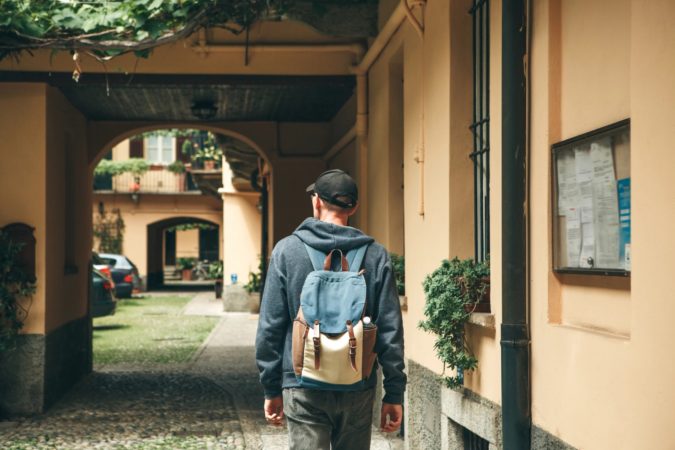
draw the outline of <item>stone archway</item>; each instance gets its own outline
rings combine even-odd
[[[164,285],[164,262],[162,257],[163,235],[165,230],[173,226],[191,223],[197,223],[215,226],[220,230],[219,224],[203,218],[186,216],[179,216],[167,218],[151,223],[147,225],[147,289],[151,290],[159,288]]]

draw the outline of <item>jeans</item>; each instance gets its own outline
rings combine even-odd
[[[370,446],[372,423],[372,414],[374,398],[374,389],[356,392],[344,392],[312,390],[299,388],[287,388],[283,393],[284,412],[287,421],[289,436],[289,450],[359,450],[368,450]]]

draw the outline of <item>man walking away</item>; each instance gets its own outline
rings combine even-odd
[[[314,218],[308,218],[289,236],[281,240],[273,250],[263,293],[256,343],[256,359],[265,395],[264,412],[269,424],[280,425],[287,418],[290,450],[312,450],[316,449],[355,450],[370,448],[372,414],[376,377],[376,366],[369,375],[364,369],[363,380],[343,387],[327,383],[316,383],[302,375],[294,365],[293,322],[302,319],[301,295],[306,278],[316,269],[318,256],[329,255],[325,266],[331,270],[334,255],[352,255],[365,246],[363,261],[349,276],[365,280],[365,306],[357,327],[348,319],[350,348],[344,359],[349,374],[349,358],[355,371],[359,365],[352,353],[361,342],[354,336],[353,329],[364,330],[377,327],[374,350],[384,375],[384,392],[381,427],[383,431],[390,432],[399,429],[402,419],[402,401],[406,380],[404,372],[402,320],[392,265],[387,251],[371,237],[348,225],[348,219],[358,209],[358,191],[355,181],[342,170],[331,170],[321,174],[307,190],[311,197]],[[319,333],[319,319],[314,324],[302,322],[307,329],[304,333],[314,340],[314,351],[310,343],[304,350],[305,361],[314,361],[305,371],[329,367],[327,347],[321,347],[334,340]],[[343,271],[347,265],[346,258],[342,258]]]

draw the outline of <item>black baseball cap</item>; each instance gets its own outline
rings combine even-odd
[[[352,177],[345,172],[339,169],[333,169],[322,173],[318,177],[315,182],[308,186],[306,192],[315,193],[323,200],[327,202],[346,209],[353,208],[356,204],[358,200],[358,189],[356,183]],[[349,202],[344,202],[345,198],[349,199]]]

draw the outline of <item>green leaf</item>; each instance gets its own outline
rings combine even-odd
[[[141,41],[148,38],[150,34],[149,33],[148,31],[144,30],[138,30],[136,34],[136,38],[140,41]]]
[[[89,32],[93,30],[97,27],[98,23],[96,19],[94,18],[90,18],[86,20],[85,20],[83,24],[82,25],[82,30],[85,32]]]
[[[150,49],[143,49],[145,50],[140,50],[134,51],[134,53],[137,57],[146,59],[147,58],[149,57],[152,52],[152,50]]]

